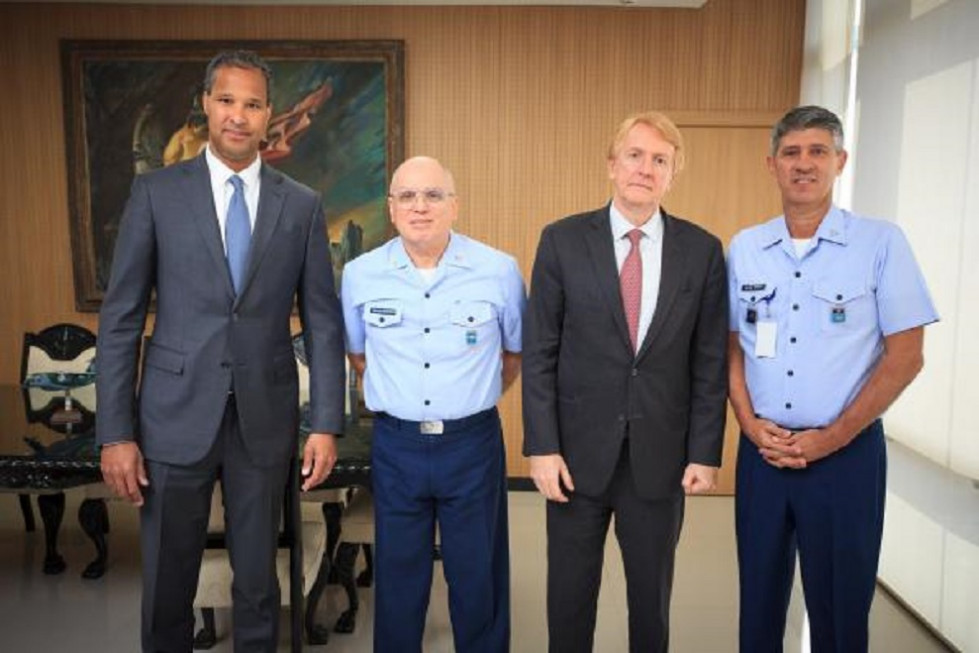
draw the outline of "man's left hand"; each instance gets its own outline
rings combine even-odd
[[[701,494],[715,489],[718,471],[718,468],[700,464],[690,463],[685,470],[682,481],[682,486],[687,494]]]
[[[305,479],[301,490],[307,491],[321,484],[330,474],[337,460],[337,454],[336,439],[334,435],[325,433],[311,433],[307,439],[303,453],[302,475]]]

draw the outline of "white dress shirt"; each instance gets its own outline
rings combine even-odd
[[[227,245],[225,238],[225,227],[228,208],[235,189],[229,179],[236,174],[243,179],[244,186],[245,200],[248,210],[251,229],[253,233],[256,220],[260,188],[260,180],[261,158],[257,156],[251,164],[240,172],[235,172],[215,156],[208,144],[205,153],[206,162],[209,172],[213,199],[222,241],[226,251]]]
[[[639,247],[642,264],[642,287],[637,342],[642,343],[651,323],[658,299],[661,274],[663,233],[663,219],[658,209],[639,229],[643,232],[643,236],[639,241]],[[613,239],[617,269],[620,273],[625,260],[631,248],[631,244],[627,236],[628,232],[637,227],[626,219],[612,202],[610,206],[610,222]]]

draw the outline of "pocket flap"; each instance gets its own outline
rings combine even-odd
[[[774,297],[776,290],[776,285],[772,283],[763,281],[743,283],[738,290],[738,295],[741,302],[754,305],[760,302]]]
[[[859,283],[856,283],[851,280],[819,280],[813,284],[813,295],[827,302],[838,304],[843,304],[866,294],[867,290],[865,286]]]
[[[493,319],[493,307],[489,302],[481,301],[471,301],[469,302],[463,302],[453,305],[450,311],[450,318],[452,323],[461,326],[477,326],[488,322]]]
[[[368,324],[377,327],[388,327],[399,324],[403,319],[403,310],[401,302],[392,300],[375,300],[366,303],[363,311],[364,321]]]
[[[175,374],[182,374],[184,367],[185,359],[185,355],[150,343],[146,351],[146,365],[152,367]]]

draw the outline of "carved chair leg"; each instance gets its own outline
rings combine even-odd
[[[324,560],[334,560],[335,554],[342,530],[342,524],[341,520],[343,509],[342,504],[335,502],[326,502],[322,504],[322,511],[327,532],[326,548],[324,552]],[[327,580],[331,584],[337,582],[336,573],[336,569],[331,566],[330,575]]]
[[[53,494],[46,494],[38,495],[38,503],[45,532],[46,553],[43,568],[43,573],[52,575],[62,573],[66,567],[66,563],[57,550],[58,535],[65,508],[65,496],[63,492]]]
[[[205,650],[215,647],[217,640],[214,613],[214,608],[207,607],[201,608],[202,626],[195,635],[193,645],[194,650]]]
[[[86,534],[94,543],[96,550],[96,558],[88,564],[82,574],[83,579],[99,579],[105,572],[107,559],[107,541],[105,535],[108,531],[108,514],[106,504],[103,499],[95,499],[87,498],[80,504],[78,516],[80,525]]]
[[[365,560],[365,569],[357,576],[357,586],[368,588],[372,586],[373,578],[373,555],[372,544],[365,543],[362,544]]]
[[[26,532],[34,532],[36,529],[36,524],[29,494],[19,494],[18,497]]]
[[[304,622],[307,643],[314,646],[327,645],[329,638],[329,628],[325,626],[315,623],[315,614],[332,569],[331,559],[327,550],[324,550],[322,561],[316,578],[306,599]]]
[[[353,574],[357,556],[360,548],[359,544],[345,542],[339,545],[336,558],[337,576],[347,595],[349,604],[348,609],[338,618],[334,628],[335,632],[348,634],[354,631],[356,624],[356,618],[359,607],[359,599]]]

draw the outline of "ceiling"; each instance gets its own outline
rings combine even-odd
[[[553,6],[626,6],[652,8],[698,8],[706,4],[707,0],[514,0],[329,0],[33,0],[33,2],[110,3],[110,4],[201,5],[387,5],[420,6],[457,5],[490,6],[494,5]]]

